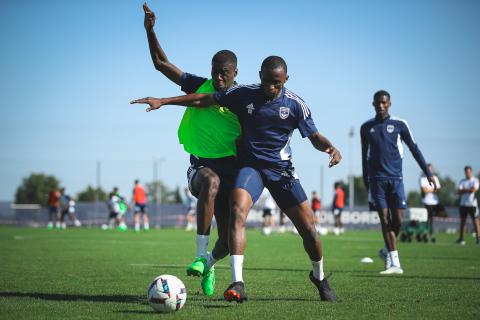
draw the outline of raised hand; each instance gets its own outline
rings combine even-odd
[[[146,98],[142,98],[130,101],[130,104],[147,104],[150,106],[144,110],[147,112],[149,112],[158,109],[164,105],[163,100],[163,99],[148,97],[144,97]]]
[[[143,5],[143,9],[145,14],[144,19],[144,26],[146,30],[152,30],[155,24],[155,19],[156,19],[155,15],[153,11],[151,11],[146,2]]]

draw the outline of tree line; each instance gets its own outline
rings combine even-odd
[[[59,190],[62,186],[60,180],[54,176],[41,173],[31,173],[28,177],[24,178],[18,187],[15,194],[15,203],[20,204],[39,204],[43,206],[48,206],[49,193],[53,190]],[[171,189],[166,186],[163,182],[159,181],[155,183],[151,182],[145,185],[148,199],[155,200],[159,203],[182,203],[181,189],[178,187]],[[76,201],[83,202],[92,202],[96,200],[103,202],[108,201],[109,192],[100,187],[98,188],[88,185],[85,189],[79,192],[75,196],[71,195]],[[131,190],[123,190],[122,196],[130,197]]]

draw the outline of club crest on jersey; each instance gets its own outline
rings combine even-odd
[[[393,133],[394,131],[394,125],[387,125],[387,132],[389,133]]]
[[[290,111],[291,110],[287,107],[280,107],[279,110],[279,115],[281,119],[285,119],[288,118]]]
[[[370,130],[370,133],[374,133],[375,131],[376,130],[372,127]]]
[[[248,114],[253,114],[253,112],[255,109],[253,103],[250,103],[250,104],[246,106],[246,107]]]

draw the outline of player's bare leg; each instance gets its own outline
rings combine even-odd
[[[228,255],[229,251],[228,246],[228,227],[230,211],[229,204],[229,191],[220,189],[215,200],[215,211],[214,213],[217,225],[218,238],[211,253],[207,253],[206,264],[201,284],[204,294],[208,296],[213,296],[215,289],[215,273],[214,264]]]
[[[476,236],[476,243],[479,244],[480,244],[480,233],[479,235],[480,229],[480,223],[478,217],[475,216],[475,213],[470,213],[471,219],[472,219],[472,223],[474,227],[474,229]]]
[[[381,274],[403,274],[403,270],[401,269],[399,257],[397,247],[397,243],[396,238],[400,231],[401,226],[403,222],[403,209],[395,209],[390,211],[388,208],[384,208],[378,211],[380,220],[385,244],[387,248],[388,252],[385,263],[385,271],[382,271]]]
[[[213,218],[215,202],[215,198],[218,192],[220,184],[220,179],[215,172],[208,168],[201,168],[197,173],[192,183],[195,190],[199,190],[197,209],[197,235],[209,235],[210,233],[211,222]]]
[[[394,230],[392,227],[392,221],[390,213],[388,208],[384,208],[380,210],[378,210],[378,213],[381,225],[382,233],[386,247],[387,247],[388,251],[397,250],[396,243],[396,235]]]
[[[219,190],[220,183],[220,179],[214,171],[205,167],[198,170],[192,182],[192,185],[195,190],[199,190],[199,193],[197,207],[197,226],[196,249],[196,259],[187,269],[187,275],[198,276],[203,276],[205,271],[206,263],[207,251],[212,220],[213,218],[215,203],[215,199]]]
[[[315,227],[314,216],[312,211],[309,205],[308,201],[304,201],[304,202],[294,207],[285,210],[286,214],[292,222],[298,231],[300,236],[302,237],[304,247],[312,262],[313,261],[319,261],[323,257],[322,249],[322,245],[319,237],[316,231]]]
[[[323,260],[322,243],[316,231],[314,214],[310,207],[308,200],[284,211],[296,228],[302,238],[304,247],[312,263],[313,270],[309,274],[310,279],[315,285],[319,291],[321,300],[326,301],[336,301],[336,296],[329,286],[327,279],[324,277],[323,266]]]
[[[229,239],[230,263],[232,275],[232,283],[224,293],[224,298],[228,301],[242,302],[247,299],[245,292],[243,277],[243,263],[246,240],[245,224],[249,211],[253,204],[251,195],[245,190],[240,188],[237,188],[233,190],[231,197],[231,212],[229,226]]]
[[[465,214],[461,214],[460,217],[460,235],[458,240],[457,241],[458,244],[464,245],[465,243],[464,239],[464,235],[466,232],[466,221],[467,217]]]
[[[143,212],[142,215],[142,220],[145,232],[146,231],[150,230],[149,229],[149,219],[148,215],[145,210],[144,214]]]
[[[140,231],[139,218],[139,213],[140,212],[136,211],[135,210],[133,219],[134,221],[134,230],[135,232],[139,232]]]

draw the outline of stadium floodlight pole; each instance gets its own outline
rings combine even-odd
[[[355,134],[354,133],[354,127],[352,126],[349,132],[349,184],[349,205],[350,213],[353,209],[354,205],[354,185],[353,164],[353,142]]]

